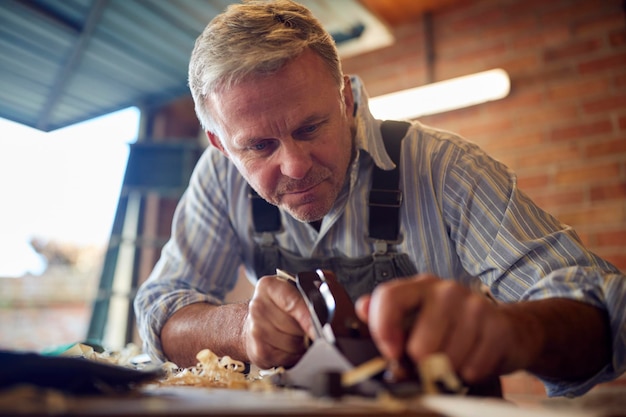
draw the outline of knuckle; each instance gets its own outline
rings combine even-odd
[[[254,322],[256,318],[262,316],[263,313],[265,309],[263,302],[259,300],[261,299],[256,298],[252,298],[249,303],[248,306],[248,320]]]

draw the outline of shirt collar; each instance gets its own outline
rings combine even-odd
[[[380,130],[381,121],[374,118],[369,109],[368,100],[369,98],[362,81],[358,76],[351,75],[351,81],[353,94],[357,109],[355,117],[356,131],[356,146],[359,151],[364,151],[368,153],[376,165],[382,169],[389,170],[395,168],[395,165],[387,153],[385,148]]]

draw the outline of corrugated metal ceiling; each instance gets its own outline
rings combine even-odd
[[[130,106],[155,106],[187,94],[186,77],[188,60],[195,39],[209,21],[233,1],[221,0],[1,0],[0,5],[0,116],[47,132]],[[344,56],[390,43],[392,39],[384,25],[370,14],[355,0],[305,0],[300,2],[309,7],[335,37]],[[339,43],[340,40],[350,39],[353,33],[361,34],[359,38]]]

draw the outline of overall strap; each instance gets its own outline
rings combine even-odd
[[[396,166],[394,170],[386,171],[374,166],[371,190],[369,194],[370,213],[369,218],[369,237],[376,240],[394,241],[398,240],[399,224],[399,209],[402,199],[402,192],[398,189],[399,179],[399,169],[401,142],[410,124],[406,122],[388,120],[381,123],[381,131],[387,152]],[[250,186],[248,194],[251,201],[254,229],[256,233],[278,232],[281,227],[279,208],[267,202],[256,193]]]
[[[248,197],[251,201],[252,206],[253,222],[255,233],[278,232],[281,227],[280,213],[278,207],[271,204],[258,195],[258,193],[248,185]]]
[[[396,166],[393,170],[383,170],[375,165],[372,175],[372,184],[369,195],[369,237],[374,240],[397,241],[399,237],[399,211],[402,200],[402,192],[399,188],[400,170],[400,154],[402,141],[411,123],[400,121],[386,120],[381,123],[381,131],[386,149],[386,151]]]

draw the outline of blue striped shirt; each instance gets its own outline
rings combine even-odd
[[[489,287],[494,297],[503,302],[561,297],[583,301],[607,310],[610,318],[613,339],[613,360],[596,376],[584,382],[544,381],[549,395],[580,395],[597,383],[618,377],[626,368],[626,279],[617,269],[584,248],[574,231],[534,205],[517,187],[516,176],[504,165],[491,158],[475,145],[456,135],[414,122],[402,143],[400,186],[404,195],[399,217],[402,240],[393,249],[408,254],[419,272],[435,274],[445,279],[468,280],[477,278]],[[211,146],[200,159],[174,216],[172,235],[150,277],[139,290],[135,302],[139,330],[146,352],[157,359],[164,359],[159,337],[163,324],[178,309],[195,302],[222,304],[226,295],[235,285],[241,264],[254,283],[254,237],[246,183],[231,162]],[[357,154],[349,172],[349,180],[331,210],[324,218],[319,232],[281,211],[283,231],[275,237],[282,247],[303,257],[361,257],[374,253],[374,243],[367,239],[368,196],[372,166],[390,169],[395,166],[386,152],[380,133],[380,122],[372,117],[367,106],[367,94],[356,77],[353,83],[355,99],[359,104],[356,119]]]

